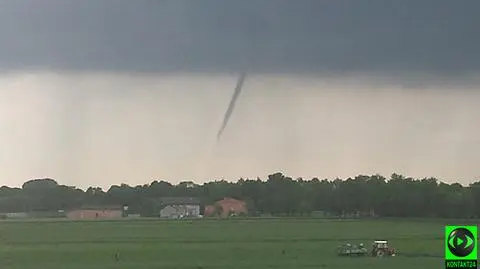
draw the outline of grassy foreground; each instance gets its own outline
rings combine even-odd
[[[362,221],[347,220],[279,219],[270,220],[227,220],[163,221],[156,220],[69,222],[65,221],[53,222],[0,222],[0,259],[1,268],[10,269],[88,269],[128,268],[134,269],[171,268],[211,269],[242,268],[296,268],[371,268],[403,268],[416,269],[443,268],[443,243],[444,223],[433,222],[380,220]],[[363,242],[370,250],[373,239],[387,239],[399,253],[398,257],[380,259],[371,257],[355,258],[336,257],[335,252],[336,246],[347,241],[357,243]],[[116,261],[113,255],[120,252],[120,261]]]

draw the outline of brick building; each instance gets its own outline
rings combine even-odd
[[[214,203],[213,205],[209,205],[205,207],[204,216],[216,216],[227,217],[233,215],[247,214],[248,212],[247,206],[245,201],[235,199],[227,197]]]

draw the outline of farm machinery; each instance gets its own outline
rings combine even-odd
[[[392,256],[392,257],[396,255],[396,252],[394,248],[392,248],[389,246],[387,241],[383,240],[377,240],[372,243],[372,250],[371,254],[375,257]]]
[[[359,246],[348,243],[343,245],[342,245],[337,248],[337,254],[340,256],[366,256],[369,251],[363,246],[363,243],[357,245]],[[396,254],[395,249],[389,247],[388,242],[384,240],[375,240],[372,244],[371,256],[374,257],[395,256]]]

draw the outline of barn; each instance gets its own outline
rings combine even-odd
[[[126,210],[123,206],[119,206],[97,207],[84,207],[74,210],[68,211],[66,215],[68,219],[77,220],[85,220],[106,219],[119,219],[126,216],[125,212]]]

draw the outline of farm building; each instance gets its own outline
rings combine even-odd
[[[174,218],[172,219],[187,217],[199,217],[200,213],[200,202],[197,198],[189,197],[167,197],[159,199],[160,205],[160,209],[159,216],[162,218]]]
[[[55,218],[65,218],[66,216],[64,211],[63,210],[60,210],[56,211],[40,211],[20,212],[4,213],[0,213],[0,219],[34,219]]]
[[[0,217],[0,219],[25,219],[29,218],[28,213],[26,212],[14,212],[10,213],[2,213]]]
[[[245,201],[235,199],[231,198],[225,198],[218,201],[211,205],[205,207],[205,216],[216,216],[227,217],[233,215],[247,214],[248,212],[247,206]]]
[[[125,211],[124,207],[120,206],[110,206],[108,207],[86,207],[69,211],[66,215],[68,219],[80,220],[85,219],[85,220],[104,219],[117,219],[121,218],[125,216]]]

